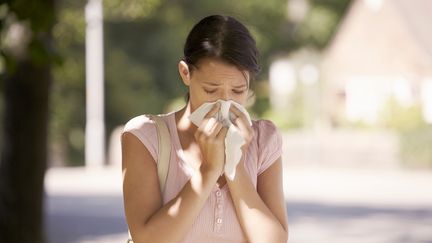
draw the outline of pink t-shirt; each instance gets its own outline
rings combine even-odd
[[[192,227],[182,242],[192,243],[195,242],[199,243],[204,242],[208,243],[217,242],[247,242],[236,215],[234,204],[233,205],[227,183],[220,189],[216,184]],[[252,121],[255,134],[254,138],[249,147],[246,157],[245,166],[252,182],[256,189],[257,177],[282,155],[282,141],[281,136],[274,124],[270,121],[266,120],[258,120]],[[175,119],[175,113],[171,112],[162,116],[168,127],[171,138],[171,155],[165,190],[163,193],[163,203],[165,204],[177,196],[192,174],[191,168],[185,163],[182,149],[178,135]],[[132,133],[143,143],[156,161],[158,154],[158,140],[156,128],[154,122],[144,115],[140,115],[130,120],[125,126],[124,130]]]

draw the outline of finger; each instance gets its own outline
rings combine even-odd
[[[210,117],[204,125],[203,127],[203,131],[206,135],[210,135],[211,134],[213,129],[216,125],[217,121],[218,122],[216,118]]]
[[[220,107],[220,103],[216,103],[205,116],[204,119],[212,117],[219,109]]]
[[[217,104],[213,106],[210,110],[204,117],[199,127],[198,128],[199,131],[204,131],[206,127],[208,122],[214,115],[219,109],[220,108],[220,104],[218,102]]]
[[[230,107],[230,111],[234,113],[235,115],[239,116],[244,115],[235,105],[231,105]]]
[[[203,120],[203,121],[197,129],[198,133],[197,135],[200,134],[204,134],[208,136],[210,133],[210,131],[213,127],[217,121],[215,118],[210,117],[209,119]]]
[[[209,118],[213,117],[218,110],[219,110],[220,106],[219,102],[218,104],[217,102],[207,113],[203,118],[203,119],[200,125],[201,125],[206,122]]]
[[[240,117],[237,117],[234,122],[234,123],[240,130],[241,131],[246,131],[250,130],[250,127],[247,125],[246,124]]]
[[[220,129],[220,130],[216,137],[218,139],[225,139],[226,135],[228,131],[228,128],[224,126]]]
[[[214,126],[211,130],[210,132],[210,136],[215,137],[216,137],[218,133],[219,133],[223,126],[222,123],[218,122],[216,122]]]
[[[250,126],[249,121],[244,113],[240,111],[237,107],[233,106],[231,106],[230,109],[237,118],[234,120],[235,124],[239,127],[246,128]],[[239,124],[243,123],[242,124],[242,125]]]

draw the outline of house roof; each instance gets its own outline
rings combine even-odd
[[[412,33],[414,38],[423,49],[423,50],[427,52],[430,58],[432,58],[432,26],[431,28],[432,20],[432,0],[392,0],[392,2],[395,6],[408,25],[409,29]]]
[[[432,0],[382,0],[382,6],[375,10],[367,6],[366,0],[355,0],[351,5],[340,26],[335,36],[324,55],[323,74],[330,77],[334,82],[334,79],[345,79],[344,77],[351,75],[403,75],[432,76],[432,29],[428,24],[432,22]]]

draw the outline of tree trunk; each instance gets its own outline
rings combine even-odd
[[[4,95],[5,103],[3,143],[0,165],[0,243],[35,243],[44,242],[43,217],[44,176],[47,158],[47,140],[49,89],[51,81],[49,64],[37,64],[28,60],[17,62],[16,70],[4,79]]]

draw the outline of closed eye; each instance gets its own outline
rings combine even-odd
[[[247,90],[234,90],[232,91],[236,94],[241,94],[245,92]]]
[[[216,90],[208,90],[204,89],[204,90],[207,94],[211,94],[215,93]]]

